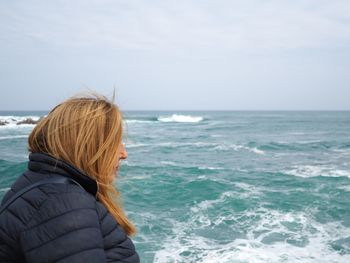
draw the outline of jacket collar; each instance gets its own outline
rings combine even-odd
[[[53,173],[62,175],[73,179],[79,183],[85,190],[96,197],[97,192],[98,188],[97,182],[72,165],[62,160],[57,159],[45,153],[30,153],[29,156],[28,169],[34,172],[45,173]]]

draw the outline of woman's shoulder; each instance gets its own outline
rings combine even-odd
[[[77,185],[71,184],[51,184],[39,185],[20,195],[21,191],[41,180],[47,179],[51,176],[43,176],[38,178],[34,175],[26,172],[17,178],[3,199],[2,204],[4,205],[9,199],[11,203],[4,209],[0,215],[0,241],[6,243],[15,249],[19,245],[15,240],[21,240],[21,244],[25,246],[24,250],[30,250],[34,247],[49,241],[52,236],[56,236],[80,229],[86,226],[94,228],[99,231],[99,220],[96,208],[96,202],[95,198]]]
[[[24,172],[13,184],[10,189],[5,195],[2,201],[2,205],[12,198],[17,197],[3,212],[0,218],[6,217],[15,220],[7,220],[5,221],[15,225],[17,230],[22,230],[54,217],[57,217],[61,214],[67,213],[74,210],[80,210],[85,214],[84,210],[93,210],[96,215],[96,201],[95,197],[88,193],[83,189],[77,185],[73,184],[63,183],[58,184],[50,183],[41,185],[31,188],[26,192],[20,195],[18,195],[23,189],[40,181],[55,177],[53,175],[41,176],[41,178],[34,175],[29,172]]]
[[[71,184],[59,184],[53,185],[48,184],[34,188],[15,201],[4,213],[7,218],[0,217],[0,224],[2,229],[6,229],[6,234],[1,230],[0,239],[9,242],[8,237],[20,240],[21,248],[26,256],[26,258],[31,258],[35,261],[41,253],[55,255],[55,251],[50,251],[56,247],[66,247],[61,256],[73,256],[76,250],[85,250],[86,248],[103,251],[107,259],[112,261],[125,260],[125,262],[139,262],[139,258],[134,245],[121,226],[103,204],[92,195],[77,185]],[[17,180],[13,187],[15,193],[27,185]],[[75,240],[80,240],[78,245]]]

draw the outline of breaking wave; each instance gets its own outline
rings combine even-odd
[[[321,165],[297,165],[299,166],[295,166],[288,170],[282,171],[286,174],[305,178],[322,176],[320,177],[346,177],[350,178],[350,172],[346,170],[336,169],[335,168],[331,166]]]
[[[10,128],[27,127],[33,127],[36,125],[34,124],[26,123],[26,121],[30,120],[35,122],[39,121],[39,120],[41,116],[27,115],[29,116],[0,116],[0,123],[1,123],[0,127]]]
[[[218,213],[215,219],[209,216],[209,211],[215,208],[215,206],[235,196],[225,192],[219,199],[210,201],[203,201],[191,209],[191,216],[188,221],[180,222],[174,219],[172,221],[173,231],[164,242],[162,247],[155,254],[154,262],[160,263],[171,262],[195,262],[212,263],[251,262],[255,263],[262,262],[280,263],[284,262],[323,263],[342,263],[349,262],[350,258],[348,244],[341,239],[350,235],[350,229],[338,222],[320,223],[313,218],[312,213],[306,211],[292,212],[284,212],[272,209],[260,208],[239,213],[223,214]],[[236,236],[220,242],[201,234],[205,231],[215,233],[216,228],[219,234],[222,228],[230,222],[235,223],[231,227],[236,230],[231,232]]]
[[[14,135],[12,136],[0,136],[0,140],[9,140],[23,138],[28,138],[28,135]]]
[[[242,151],[246,151],[254,153],[260,155],[264,155],[265,153],[266,152],[256,147],[249,147],[244,145],[236,144],[226,144],[222,143],[206,142],[202,142],[198,141],[200,142],[165,142],[149,144],[150,143],[135,143],[127,144],[126,147],[129,148],[153,147],[160,147],[177,148],[186,147],[203,148],[207,148],[208,150],[217,151],[236,151],[234,152]]]
[[[203,120],[203,117],[199,116],[182,115],[174,114],[170,116],[162,116],[158,117],[158,121],[163,122],[174,122],[191,123],[195,123],[199,122]]]

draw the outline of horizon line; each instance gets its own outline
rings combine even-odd
[[[141,112],[139,111],[148,112],[200,112],[269,112],[273,111],[286,112],[333,112],[346,111],[350,111],[350,109],[126,109],[120,111],[125,112]],[[28,112],[26,111],[35,112],[48,112],[51,110],[0,110],[0,112]]]

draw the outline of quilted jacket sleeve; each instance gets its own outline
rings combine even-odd
[[[40,208],[38,212],[34,215],[25,231],[21,232],[20,239],[21,248],[27,263],[40,263],[44,262],[49,263],[82,263],[100,263],[106,262],[106,255],[104,250],[102,233],[101,232],[100,223],[96,208],[96,202],[93,197],[81,192],[73,192],[69,193],[63,193],[50,196]]]
[[[138,254],[135,249],[135,247],[131,239],[128,237],[123,229],[101,203],[97,202],[97,208],[101,223],[101,229],[104,241],[104,246],[106,254],[107,260],[109,262],[137,263],[139,263],[140,259]]]

